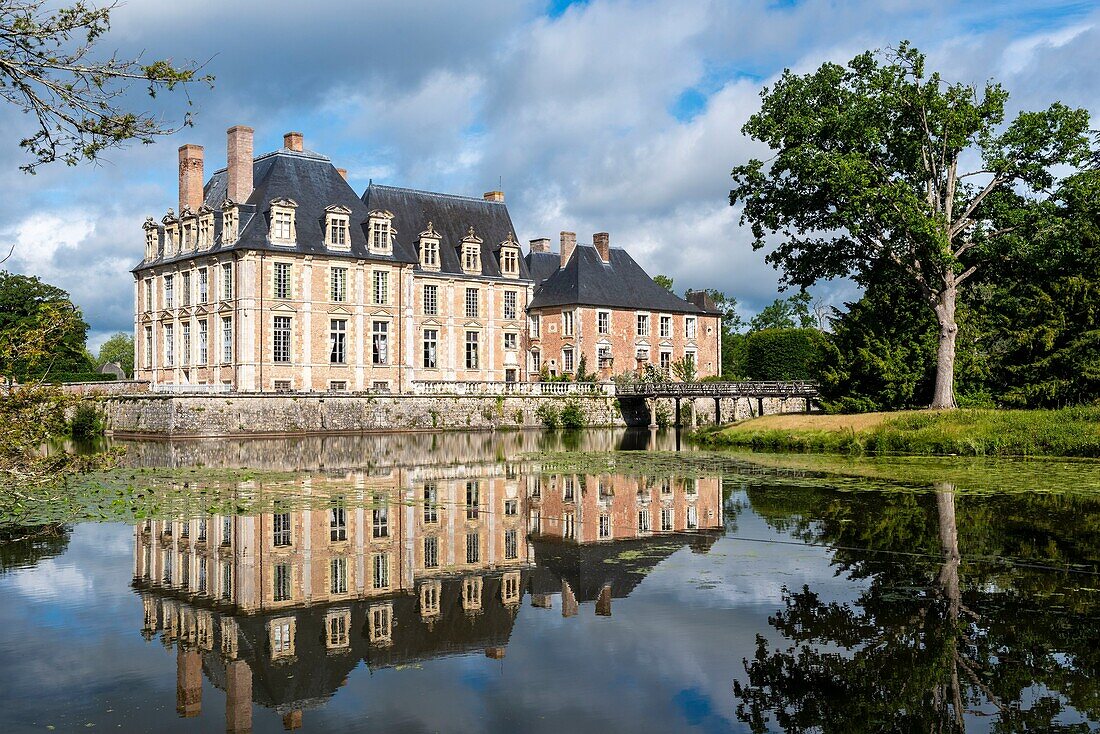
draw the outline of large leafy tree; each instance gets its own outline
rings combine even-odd
[[[123,332],[118,332],[105,341],[101,346],[96,361],[97,368],[112,362],[117,362],[128,376],[133,374],[134,364],[134,335]]]
[[[104,151],[136,141],[148,143],[192,123],[189,113],[177,124],[167,123],[154,113],[133,109],[124,96],[132,82],[144,84],[150,96],[196,82],[212,83],[214,77],[202,74],[197,64],[174,65],[170,60],[149,60],[97,54],[97,45],[110,27],[110,15],[118,3],[99,5],[81,0],[61,7],[43,0],[0,0],[0,98],[22,109],[35,121],[30,135],[19,142],[31,158],[21,169],[31,173],[40,165],[60,160],[70,165],[97,159]]]
[[[62,374],[89,371],[91,367],[85,356],[84,345],[88,326],[64,290],[33,277],[0,271],[0,377],[10,381],[23,382]]]
[[[885,261],[911,279],[939,326],[932,407],[955,407],[954,384],[958,295],[963,284],[988,263],[1019,249],[1049,212],[1047,193],[1056,185],[1059,166],[1079,166],[1092,154],[1088,112],[1056,103],[1042,112],[1021,112],[1005,125],[1006,90],[992,82],[981,88],[949,82],[925,69],[925,57],[906,41],[890,52],[865,52],[844,66],[828,63],[807,76],[785,71],[776,83],[762,92],[762,107],[745,125],[742,132],[771,146],[775,155],[768,163],[756,159],[734,168],[730,204],[743,206],[742,221],[751,224],[757,250],[776,238],[767,260],[784,271],[784,282],[805,287],[821,279],[850,275],[862,283],[866,275]]]
[[[811,328],[817,325],[816,319],[811,313],[812,298],[807,292],[803,291],[785,299],[777,299],[760,311],[749,323],[749,331],[753,332],[768,329],[780,329]]]

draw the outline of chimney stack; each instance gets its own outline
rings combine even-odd
[[[284,135],[284,148],[297,152],[303,152],[303,136],[301,132],[289,132]]]
[[[504,191],[495,190],[495,191],[486,192],[482,195],[485,201],[494,202],[504,202]]]
[[[246,202],[253,190],[253,128],[242,125],[238,125],[227,129],[227,198],[236,203]]]
[[[202,146],[187,144],[179,147],[179,212],[181,216],[186,206],[193,212],[197,212],[203,202],[203,175],[204,151]]]
[[[593,234],[593,244],[603,262],[608,263],[610,260],[610,253],[609,234],[605,232]]]
[[[560,234],[560,255],[561,259],[560,264],[561,268],[565,267],[571,257],[576,246],[576,234],[573,232],[562,231]]]
[[[551,252],[550,245],[550,238],[539,238],[530,240],[529,244],[531,252],[546,253]]]
[[[336,170],[341,177],[342,179],[347,180],[347,169],[341,168],[337,168]]]

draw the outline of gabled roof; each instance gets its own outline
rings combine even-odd
[[[462,276],[459,245],[472,229],[475,236],[482,241],[481,248],[482,275],[488,277],[501,277],[498,255],[501,242],[511,239],[518,241],[507,207],[503,202],[382,185],[371,183],[361,199],[367,210],[385,210],[394,214],[393,224],[397,232],[397,240],[416,253],[420,234],[428,229],[429,221],[440,236],[440,272]],[[526,265],[520,257],[520,279],[531,279]]]
[[[610,248],[609,262],[603,262],[594,246],[578,244],[566,266],[549,275],[536,289],[528,308],[568,305],[602,306],[610,308],[668,312],[673,313],[703,313],[702,309],[670,292],[656,283],[624,249]],[[541,271],[546,254],[532,253],[527,256],[538,255],[535,267]]]
[[[560,263],[560,256],[558,253],[546,252],[529,252],[525,258],[528,269],[536,285],[539,285],[552,275],[559,269]]]

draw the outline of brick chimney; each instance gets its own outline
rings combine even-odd
[[[246,202],[253,190],[253,128],[242,125],[238,125],[227,129],[227,198],[236,203]]]
[[[531,252],[548,253],[551,251],[550,246],[550,238],[539,238],[537,239],[530,240],[529,244]]]
[[[605,232],[593,234],[593,244],[603,262],[608,263],[610,259],[610,251],[609,234]]]
[[[347,169],[341,168],[337,168],[336,170],[341,177],[342,179],[347,180]]]
[[[294,151],[299,152],[303,151],[303,136],[301,132],[289,132],[284,134],[284,148]]]
[[[191,212],[197,212],[203,202],[203,180],[204,150],[202,146],[187,144],[179,147],[179,211],[182,215],[185,206],[190,208]]]
[[[504,191],[495,190],[495,191],[486,192],[482,195],[485,201],[496,202],[504,202]]]
[[[560,234],[560,253],[561,259],[560,263],[561,269],[565,267],[571,257],[576,246],[576,234],[573,232],[562,231]]]

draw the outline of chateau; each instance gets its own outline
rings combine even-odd
[[[720,315],[701,292],[684,301],[657,285],[623,249],[612,249],[607,233],[595,234],[591,245],[577,244],[575,233],[561,232],[560,253],[551,253],[548,239],[534,239],[524,255],[501,191],[475,198],[371,184],[360,197],[327,157],[305,149],[301,133],[286,133],[282,149],[254,157],[252,128],[237,125],[227,132],[227,166],[205,178],[203,147],[188,144],[179,148],[179,202],[159,221],[145,220],[145,258],[135,270],[135,378],[157,385],[217,386],[234,391],[408,392],[415,382],[518,382],[539,380],[541,375],[574,376],[582,368],[603,378],[653,365],[667,370],[676,360],[694,360],[699,377],[720,374]]]

